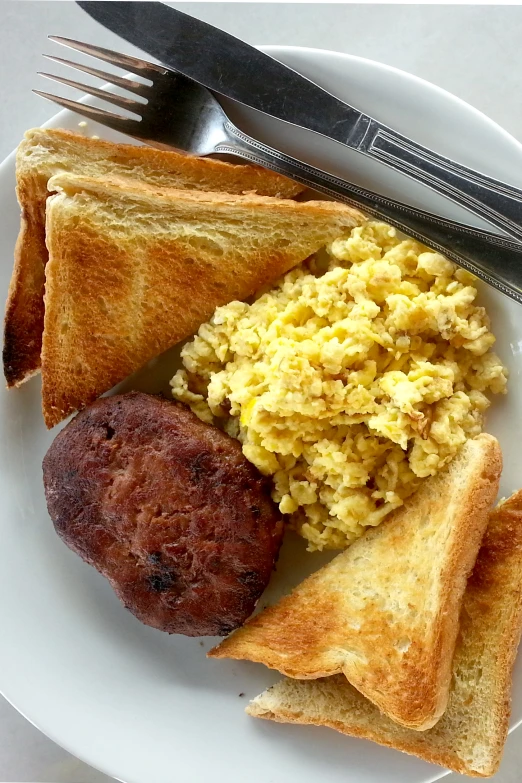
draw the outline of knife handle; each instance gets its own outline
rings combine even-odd
[[[373,216],[384,220],[400,230],[441,253],[522,305],[522,244],[496,234],[458,223],[392,200],[355,185],[280,152],[248,136],[229,122],[225,122],[226,139],[215,146],[214,153],[234,155],[277,172],[339,201],[347,203]]]
[[[355,149],[424,184],[480,216],[518,240],[522,240],[522,190],[477,172],[423,147],[404,136],[368,117],[364,117],[365,121],[359,129],[360,140],[356,141]]]

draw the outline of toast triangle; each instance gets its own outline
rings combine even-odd
[[[467,442],[444,471],[425,480],[416,493],[386,519],[276,604],[261,612],[208,653],[211,657],[245,659],[262,663],[293,678],[312,679],[343,673],[347,680],[394,721],[415,730],[424,730],[434,725],[446,709],[451,675],[451,662],[456,641],[461,600],[486,527],[489,510],[497,494],[502,462],[498,441],[484,433]]]
[[[325,201],[299,202],[268,197],[168,189],[135,182],[109,182],[62,173],[50,179],[49,188],[56,193],[47,201],[46,238],[49,254],[46,270],[44,331],[42,345],[42,393],[44,420],[50,428],[74,411],[82,408],[166,349],[195,333],[201,324],[209,319],[217,306],[246,299],[328,243],[364,221],[362,213],[341,204]]]
[[[366,739],[416,756],[468,776],[487,777],[494,775],[499,767],[508,731],[513,667],[522,629],[522,490],[518,492],[490,513],[488,528],[464,596],[460,620],[460,630],[452,666],[453,676],[447,709],[436,725],[425,732],[416,732],[395,724],[351,686],[342,675],[314,681],[283,680],[254,699],[246,709],[250,715],[282,722],[328,726],[345,734]]]
[[[53,175],[63,171],[104,179],[130,178],[158,186],[237,193],[252,192],[273,197],[290,198],[301,192],[303,187],[282,176],[257,166],[231,164],[170,151],[163,151],[144,146],[112,143],[64,130],[36,128],[27,132],[17,151],[16,161],[17,177],[17,194],[21,210],[21,226],[15,250],[15,260],[5,313],[3,358],[4,372],[8,387],[18,386],[39,371],[43,327],[45,267],[48,257],[45,241],[45,204],[48,193],[47,182]]]

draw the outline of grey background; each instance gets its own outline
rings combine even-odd
[[[519,97],[522,74],[522,6],[455,6],[262,3],[170,3],[254,44],[299,45],[345,52],[380,61],[420,76],[448,90],[481,110],[522,141],[522,102]],[[47,33],[74,37],[115,49],[122,48],[122,42],[98,26],[71,2],[41,2],[0,0],[0,161],[17,145],[25,130],[43,123],[54,113],[53,106],[30,92],[32,88],[47,89],[49,85],[35,75],[38,70],[60,71],[58,67],[42,60],[41,52],[66,56],[61,48],[46,41]],[[0,697],[0,781],[46,781],[60,783],[101,783],[110,779],[73,758],[41,734]],[[494,779],[495,783],[519,783],[522,763],[521,732],[516,732],[508,740],[501,772]],[[453,783],[463,778],[453,775],[444,779]]]
[[[171,3],[254,44],[276,44],[299,45],[345,52],[380,61],[415,74],[447,89],[484,112],[518,138],[522,140],[522,101],[520,95],[522,68],[522,6],[461,6],[262,3]],[[2,99],[0,123],[0,160],[15,147],[24,131],[45,121],[54,111],[50,104],[30,92],[31,88],[48,89],[52,85],[36,76],[36,71],[58,69],[41,58],[42,51],[68,57],[63,48],[46,41],[46,35],[54,33],[94,42],[116,49],[122,45],[118,38],[105,31],[71,2],[40,2],[0,0],[0,68]]]

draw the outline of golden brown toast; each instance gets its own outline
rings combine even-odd
[[[127,177],[159,186],[236,193],[255,192],[261,195],[290,198],[302,192],[303,186],[258,166],[231,164],[143,146],[116,144],[57,129],[35,129],[27,132],[17,151],[17,194],[21,209],[21,226],[15,250],[15,261],[5,315],[3,360],[5,377],[9,387],[18,386],[39,370],[44,314],[43,299],[46,261],[48,257],[45,241],[45,202],[48,194],[47,183],[54,174],[64,171],[104,179]]]
[[[412,729],[424,730],[435,724],[446,708],[462,597],[486,527],[489,510],[497,494],[502,461],[499,445],[494,437],[484,434],[468,441],[445,470],[425,480],[416,493],[386,519],[277,603],[254,617],[208,654],[212,657],[245,659],[260,662],[294,678],[312,679],[342,673],[361,692],[393,720]]]
[[[499,767],[508,730],[512,673],[522,626],[522,490],[518,492],[490,513],[487,531],[465,593],[460,618],[460,631],[453,661],[453,676],[447,709],[436,725],[425,732],[412,731],[394,723],[350,685],[342,675],[314,681],[283,680],[254,699],[246,709],[250,715],[282,722],[327,726],[349,735],[369,739],[469,776],[486,777],[494,775]]]
[[[244,196],[159,188],[127,180],[119,184],[63,173],[52,178],[48,186],[59,194],[48,197],[46,231],[49,259],[46,272],[45,317],[42,350],[42,391],[44,419],[50,428],[72,412],[81,409],[157,355],[196,332],[200,325],[211,317],[216,307],[234,300],[244,300],[331,241],[365,220],[362,214],[342,204],[324,201],[302,202],[251,195]]]

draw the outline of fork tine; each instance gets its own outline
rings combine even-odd
[[[148,85],[123,77],[78,63],[62,58],[51,55],[44,54],[43,57],[52,61],[72,68],[88,74],[95,77],[143,97],[150,88]]]
[[[114,94],[89,85],[85,85],[76,81],[42,72],[38,72],[38,75],[73,88],[80,90],[121,108],[131,111],[141,116],[140,110],[145,104],[126,97],[120,96]]]
[[[57,104],[63,108],[68,109],[89,119],[100,123],[116,131],[139,138],[139,134],[140,122],[131,118],[125,118],[107,111],[99,109],[95,107],[70,100],[37,90],[33,90],[34,93]]]
[[[109,63],[117,67],[127,69],[139,74],[144,75],[152,80],[155,74],[164,74],[166,69],[153,63],[149,62],[107,49],[60,36],[48,36],[49,40],[68,47]]]

